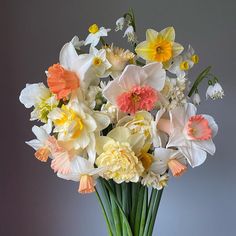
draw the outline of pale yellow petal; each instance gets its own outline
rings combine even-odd
[[[126,142],[128,138],[130,135],[131,134],[129,129],[124,127],[117,127],[115,128],[108,133],[107,136],[115,140],[116,141],[122,142]]]
[[[149,42],[155,42],[157,38],[158,34],[158,32],[152,29],[147,29],[146,34],[146,40]]]
[[[98,155],[99,155],[104,152],[103,148],[106,143],[110,141],[111,141],[113,140],[109,137],[105,136],[100,136],[96,138],[96,151]]]
[[[135,152],[135,153],[137,157],[140,153],[140,152],[144,145],[145,141],[145,137],[142,135],[137,133],[132,135],[128,138],[128,142],[130,143],[130,147],[131,146],[133,151]]]
[[[184,48],[181,44],[177,43],[174,42],[172,48],[172,56],[175,57],[179,55],[184,49]]]
[[[168,27],[166,28],[159,32],[161,33],[159,33],[163,38],[164,39],[170,41],[174,41],[175,39],[175,31],[173,27]]]
[[[155,51],[151,48],[149,43],[146,41],[140,43],[136,46],[135,51],[137,54],[137,55],[146,60],[153,61],[155,57]]]

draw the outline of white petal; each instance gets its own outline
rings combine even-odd
[[[129,136],[130,136],[130,130],[128,128],[122,127],[117,127],[115,128],[109,132],[107,136],[115,140],[116,141],[122,142],[126,142],[127,141]]]
[[[42,83],[37,83],[35,84],[26,84],[26,86],[21,92],[19,98],[20,102],[25,105],[26,108],[29,108],[40,102],[43,99],[45,99],[49,97],[50,96],[50,92],[48,88]]]
[[[104,88],[103,93],[104,96],[111,104],[116,105],[116,100],[118,96],[125,92],[126,91],[119,86],[121,85],[119,85],[117,80],[115,80],[111,82]]]
[[[194,167],[201,165],[206,159],[207,155],[205,151],[199,149],[195,149],[191,147],[179,147],[180,152],[185,156],[191,166]]]
[[[134,65],[128,65],[124,70],[119,79],[119,83],[122,88],[126,90],[130,90],[131,89],[136,85],[142,85],[144,81],[145,81],[147,77],[147,73],[141,67]]]
[[[43,145],[39,140],[35,139],[32,140],[24,142],[33,148],[33,149],[38,150],[39,148],[43,147]]]
[[[101,112],[94,112],[93,116],[96,121],[97,125],[97,130],[99,131],[104,129],[110,124],[110,120],[109,116],[106,115]]]
[[[44,128],[36,126],[33,126],[32,131],[40,142],[43,143],[48,139],[49,135]]]
[[[214,154],[216,150],[215,145],[212,140],[207,140],[205,141],[193,141],[193,147],[196,148],[201,149],[207,152],[212,155]]]
[[[214,120],[214,118],[208,115],[203,114],[203,117],[208,120],[208,123],[212,131],[212,137],[215,137],[218,131],[218,126]]]
[[[158,91],[160,91],[163,89],[165,82],[166,77],[166,73],[164,69],[162,68],[162,64],[157,62],[153,62],[155,63],[151,63],[144,66],[143,69],[146,73],[148,76],[145,81],[145,85],[146,84],[155,89]]]
[[[129,142],[131,146],[133,151],[134,151],[137,156],[141,153],[140,152],[144,145],[145,141],[145,140],[144,136],[137,133],[135,134],[134,134],[130,136],[129,137],[127,141],[128,142]]]
[[[66,43],[62,48],[60,52],[59,58],[59,62],[65,69],[73,71],[73,66],[75,62],[78,58],[78,55],[72,43],[70,42],[68,43]]]

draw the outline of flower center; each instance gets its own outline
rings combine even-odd
[[[181,61],[180,68],[181,70],[185,70],[184,71],[189,69],[189,63],[187,61],[183,61],[182,63]]]
[[[195,54],[193,55],[192,55],[191,59],[195,65],[196,64],[199,62],[199,56]]]
[[[119,108],[121,111],[133,114],[137,111],[142,110],[151,111],[154,107],[155,104],[158,99],[158,96],[156,90],[148,86],[134,86],[129,92],[125,92],[118,96],[117,99],[117,104]]]
[[[88,175],[82,175],[80,179],[80,182],[78,192],[82,193],[83,194],[91,193],[95,191],[94,185],[94,181],[92,176]]]
[[[140,159],[142,163],[144,168],[146,169],[144,170],[148,170],[153,162],[153,156],[150,154],[146,152],[141,152],[141,156],[140,154],[139,159]]]
[[[179,162],[179,161],[175,159],[171,159],[168,163],[168,166],[171,171],[174,177],[175,176],[181,176],[187,169],[187,167],[183,164]]]
[[[98,66],[102,64],[102,59],[98,57],[95,57],[93,60],[93,64],[94,66]]]
[[[98,25],[96,24],[94,24],[90,26],[88,30],[90,33],[94,34],[98,32],[99,30]]]
[[[160,62],[164,62],[169,60],[172,56],[172,46],[171,42],[170,42],[166,40],[161,37],[158,37],[154,47],[155,49],[155,60]]]
[[[62,105],[61,110],[62,111],[61,116],[59,119],[54,120],[54,124],[57,126],[69,125],[68,126],[68,127],[72,125],[73,129],[73,134],[72,132],[71,138],[74,139],[78,138],[80,136],[82,129],[83,131],[84,125],[83,121],[81,118],[76,112],[71,109],[70,109],[64,105]],[[69,131],[64,131],[67,132]]]
[[[201,115],[196,115],[191,117],[190,117],[186,125],[186,129],[188,137],[192,140],[208,140],[212,138],[212,131],[207,120]]]
[[[49,67],[48,72],[49,75],[48,76],[47,82],[51,92],[57,95],[57,99],[59,100],[63,98],[65,98],[73,91],[79,87],[80,83],[79,84],[79,79],[75,73],[71,71],[69,71],[65,69],[59,64],[54,64],[53,66]]]

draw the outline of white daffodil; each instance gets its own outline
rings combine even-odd
[[[70,168],[70,172],[66,174],[57,173],[58,177],[62,178],[66,180],[70,180],[78,182],[80,182],[78,190],[78,192],[83,193],[81,194],[91,193],[95,191],[94,187],[96,183],[95,181],[98,176],[104,172],[104,168],[95,168],[93,163],[86,159],[80,156],[78,156],[72,160],[70,164],[71,166]]]
[[[195,52],[191,45],[190,44],[186,52],[184,53],[183,54],[184,61],[185,60],[193,62],[190,64],[190,67],[194,65],[192,64],[196,64],[199,63],[199,57],[196,53],[195,55]]]
[[[95,77],[100,78],[108,77],[109,73],[108,69],[112,66],[109,62],[106,57],[106,51],[105,49],[101,49],[99,50],[93,47],[90,48],[90,53],[93,57],[92,58],[92,64],[91,73],[93,73]]]
[[[123,30],[125,23],[125,19],[126,18],[123,17],[119,18],[116,22],[116,26],[115,31]]]
[[[141,184],[145,186],[154,188],[155,189],[160,190],[167,185],[169,178],[168,174],[166,174],[162,175],[162,176],[151,171],[147,172],[141,181]]]
[[[94,24],[90,26],[88,30],[90,34],[87,37],[85,41],[85,45],[91,44],[92,47],[95,47],[99,42],[101,37],[103,37],[107,36],[109,31],[111,30],[109,29],[105,29],[107,28],[101,27],[99,28],[97,24]]]
[[[180,78],[184,78],[186,75],[189,69],[193,66],[193,62],[191,60],[184,58],[181,54],[173,59],[171,64],[167,71],[169,71],[174,74],[178,77]]]
[[[56,139],[52,136],[50,136],[51,130],[51,124],[47,124],[45,125],[40,127],[36,126],[33,126],[32,131],[35,135],[36,137],[37,138],[30,141],[27,141],[26,144],[27,144],[33,148],[35,151],[36,149],[35,157],[39,160],[43,162],[45,162],[47,161],[49,156],[51,156],[51,148],[54,143],[56,143]]]
[[[82,46],[83,46],[85,42],[82,40],[80,41],[78,37],[79,36],[74,36],[70,42],[72,43],[75,48],[75,49],[80,50]]]
[[[192,100],[194,105],[199,105],[201,101],[201,99],[199,93],[196,92],[193,96]]]
[[[182,107],[178,107],[170,111],[170,118],[171,120],[169,133],[170,133],[169,141],[166,148],[173,147],[178,148],[181,153],[185,156],[191,166],[195,167],[202,164],[205,160],[207,155],[206,152],[207,152],[213,155],[215,151],[215,146],[212,139],[217,133],[218,127],[214,120],[211,116],[207,115],[196,115],[197,108],[193,104],[189,103]]]
[[[220,84],[217,82],[213,85],[209,85],[207,90],[206,93],[206,99],[210,98],[209,97],[214,100],[217,99],[222,99],[224,95],[224,91]]]
[[[56,107],[57,107],[58,103],[56,97],[52,95],[49,89],[42,83],[38,83],[34,84],[26,84],[26,86],[21,92],[19,98],[20,102],[27,108],[30,108],[34,106],[34,110],[31,112],[31,116],[30,120],[37,120],[37,119],[45,123],[48,121],[48,115],[50,111]]]
[[[124,33],[123,37],[127,37],[128,38],[128,42],[135,43],[137,42],[137,36],[134,30],[133,26],[129,25],[131,26],[128,26],[128,27]]]
[[[95,133],[100,131],[105,128],[109,125],[110,121],[109,117],[101,112],[92,111],[83,103],[76,98],[78,97],[72,97],[68,104],[64,105],[60,108],[56,108],[48,114],[51,120],[52,120],[55,126],[54,132],[58,132],[58,141],[70,141],[73,145],[74,149],[85,149],[88,153],[90,161],[95,159]]]
[[[144,144],[144,136],[139,134],[131,134],[131,132],[128,128],[122,127],[117,127],[112,130],[105,136],[98,137],[96,140],[96,148],[98,156],[96,160],[96,166],[106,168],[106,170],[102,176],[107,179],[113,179],[116,183],[129,182],[138,182],[144,170],[143,164],[140,160],[141,150]]]
[[[179,176],[183,174],[187,169],[187,163],[186,159],[180,151],[176,150],[161,148],[156,148],[154,152],[154,159],[152,164],[150,167],[150,171],[154,172],[154,173],[162,175],[166,173],[169,168],[173,175],[174,176]]]
[[[158,100],[159,100],[158,91],[161,91],[164,86],[166,74],[164,69],[162,67],[162,63],[154,62],[141,67],[134,65],[128,65],[124,70],[121,76],[109,83],[103,91],[103,95],[109,102],[118,107],[121,111],[133,114],[138,111],[141,110],[151,111],[155,106]]]

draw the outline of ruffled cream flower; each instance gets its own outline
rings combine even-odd
[[[122,127],[117,127],[108,133],[106,137],[104,136],[97,138],[97,150],[98,156],[96,160],[96,165],[99,167],[105,167],[108,169],[103,173],[103,177],[107,179],[113,179],[116,183],[129,182],[138,182],[140,177],[144,173],[144,168],[141,162],[138,157],[141,153],[141,149],[144,143],[144,136],[137,134],[132,134],[128,128]]]
[[[162,176],[151,171],[145,175],[141,181],[142,185],[149,187],[151,187],[155,189],[160,190],[167,185],[169,178],[168,174],[166,174],[162,175]]]
[[[118,77],[122,72],[125,67],[135,56],[133,53],[128,50],[124,50],[123,48],[116,47],[112,45],[110,47],[106,47],[106,55],[107,59],[110,63],[112,65],[110,69],[111,76],[114,78]]]
[[[145,144],[142,150],[147,152],[148,151],[150,147],[152,142],[151,133],[151,122],[153,121],[153,117],[152,116],[149,112],[143,111],[138,111],[140,112],[136,112],[135,115],[131,116],[126,116],[119,120],[117,126],[121,126],[129,128],[132,134],[140,134],[144,136],[145,138]]]

